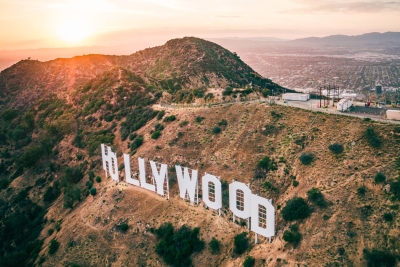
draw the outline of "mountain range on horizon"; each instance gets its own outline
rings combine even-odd
[[[386,32],[384,33],[374,32],[357,35],[333,35],[322,37],[308,37],[290,40],[272,37],[232,37],[210,38],[204,38],[223,46],[234,47],[238,47],[246,49],[257,47],[263,47],[267,45],[296,46],[369,46],[373,47],[380,46],[400,46],[400,32]],[[140,43],[111,46],[82,46],[74,47],[52,48],[23,49],[11,50],[0,50],[0,71],[23,59],[31,58],[43,61],[51,60],[57,58],[69,58],[75,56],[89,54],[126,55],[128,55],[146,48],[163,44],[153,41],[147,44],[142,40]]]

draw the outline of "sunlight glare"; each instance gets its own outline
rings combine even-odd
[[[92,34],[92,31],[88,23],[82,20],[80,20],[76,18],[64,20],[58,29],[58,34],[60,38],[69,43],[74,44],[80,43],[83,41]]]

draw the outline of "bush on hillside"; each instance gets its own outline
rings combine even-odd
[[[246,232],[242,232],[244,233],[239,234],[234,237],[234,253],[241,255],[242,254],[248,249],[249,245],[249,239]]]
[[[364,257],[367,261],[368,267],[392,267],[396,266],[396,256],[387,251],[375,249],[369,250],[364,248],[363,253]]]
[[[286,204],[286,205],[282,210],[282,215],[284,219],[288,221],[292,221],[302,219],[304,219],[310,216],[311,212],[311,210],[309,206],[303,198],[298,197],[294,197],[294,198],[289,200]]]
[[[190,256],[194,253],[203,250],[204,246],[204,241],[199,239],[199,235],[200,229],[196,228],[192,229],[184,225],[179,229],[175,230],[171,223],[165,223],[161,226],[155,230],[155,232],[159,240],[156,246],[156,253],[162,257],[166,263],[172,266],[181,267],[192,266],[192,264]]]
[[[243,267],[253,267],[255,264],[255,258],[251,256],[247,256],[243,264]]]
[[[313,188],[308,191],[307,192],[308,199],[315,204],[320,207],[325,207],[327,203],[326,202],[324,197],[320,190],[317,188]]]
[[[379,172],[375,175],[374,179],[375,183],[381,183],[385,182],[386,178],[386,177],[383,173]]]
[[[220,247],[221,245],[219,240],[217,240],[214,236],[210,242],[209,241],[209,246],[212,254],[219,254],[220,252]]]
[[[313,153],[307,153],[303,152],[300,156],[299,159],[303,165],[308,165],[313,161],[315,156],[314,155]]]
[[[51,255],[55,254],[59,248],[60,245],[58,241],[54,239],[53,238],[50,242],[48,253]]]
[[[215,126],[212,131],[214,134],[219,134],[221,132],[221,128],[217,126]]]
[[[301,242],[302,236],[299,232],[298,226],[296,225],[292,225],[290,228],[290,230],[286,230],[283,235],[283,239],[287,242],[292,244],[295,246]]]
[[[343,145],[342,145],[338,143],[335,143],[328,146],[328,147],[330,151],[336,154],[340,154],[339,153],[343,152],[344,149]]]

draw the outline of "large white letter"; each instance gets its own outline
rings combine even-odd
[[[251,215],[251,195],[252,195],[251,191],[244,183],[238,182],[235,181],[229,185],[229,207],[235,216],[245,219],[249,218]]]
[[[145,160],[142,158],[138,158],[139,168],[140,181],[141,187],[151,191],[155,192],[155,188],[154,184],[148,184],[146,181],[145,163]]]
[[[113,181],[119,182],[118,166],[116,154],[112,152],[111,147],[101,144],[102,158],[103,164],[103,168],[105,171],[106,177],[108,177],[108,173],[109,173]]]
[[[216,177],[215,176],[210,174],[206,174],[206,175],[202,177],[202,186],[203,200],[207,206],[213,209],[218,210],[223,207],[222,206],[222,193],[221,189],[222,189],[220,180]],[[209,183],[213,183],[214,185],[214,192],[211,192],[211,194],[214,194],[213,201],[210,200],[210,192]]]
[[[125,172],[126,182],[133,185],[140,186],[139,180],[135,179],[134,180],[131,176],[131,170],[130,159],[129,154],[124,154],[124,160]]]
[[[164,184],[167,177],[168,167],[166,164],[161,164],[160,171],[159,173],[155,162],[151,161],[150,160],[150,164],[152,169],[152,173],[154,178],[156,182],[157,188],[157,193],[162,196],[164,196]],[[169,191],[168,180],[167,178],[167,191]]]
[[[253,194],[251,197],[251,206],[252,204],[251,213],[251,229],[252,231],[265,237],[271,237],[275,235],[275,210],[272,204],[266,199],[259,196]]]
[[[180,191],[180,197],[185,200],[186,192],[188,192],[189,197],[190,201],[195,202],[196,199],[198,204],[198,175],[197,177],[198,171],[196,170],[192,170],[192,177],[190,177],[188,168],[184,167],[184,173],[182,176],[182,169],[180,166],[176,165],[175,167],[178,180],[178,183]]]

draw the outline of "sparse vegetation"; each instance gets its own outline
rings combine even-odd
[[[166,122],[171,122],[176,120],[176,116],[175,115],[172,115],[165,117],[163,121]]]

